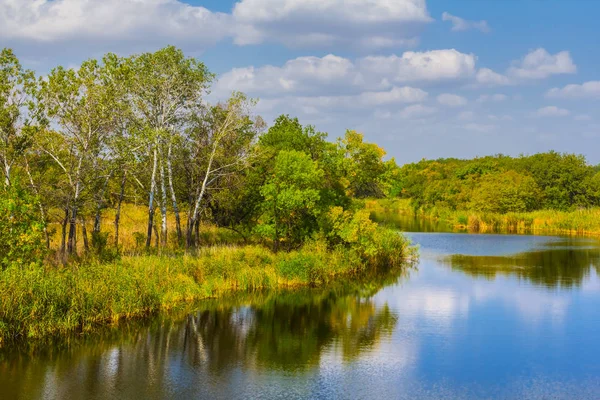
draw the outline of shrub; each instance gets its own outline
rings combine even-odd
[[[0,269],[4,269],[13,264],[23,266],[33,263],[40,263],[43,259],[46,250],[43,238],[43,232],[44,226],[39,217],[35,205],[35,199],[24,190],[16,185],[11,187],[0,190]]]

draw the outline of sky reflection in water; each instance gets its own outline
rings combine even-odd
[[[600,245],[596,239],[525,236],[412,233],[412,240],[421,246],[422,255],[419,268],[400,275],[391,272],[326,290],[244,296],[223,302],[206,303],[201,310],[179,318],[158,318],[146,324],[128,324],[66,348],[53,346],[33,355],[13,352],[0,355],[0,387],[5,398],[303,398],[546,399],[600,399],[600,346],[596,345],[600,332]]]

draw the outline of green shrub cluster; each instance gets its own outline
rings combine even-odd
[[[24,190],[16,185],[0,189],[0,270],[4,269],[13,264],[24,265],[41,262],[45,253],[43,234],[44,225],[39,219],[39,212],[35,208],[35,200]]]

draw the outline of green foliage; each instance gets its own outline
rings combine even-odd
[[[307,154],[293,150],[283,150],[276,157],[272,176],[267,181],[260,190],[263,197],[263,214],[256,230],[264,236],[272,239],[274,249],[277,250],[281,241],[288,250],[300,245],[314,230],[317,217],[321,211],[318,206],[320,198],[319,190],[324,174],[317,164]]]
[[[327,212],[324,232],[331,246],[352,249],[364,263],[378,263],[393,266],[400,265],[407,257],[408,241],[396,231],[382,227],[370,219],[370,212],[365,209],[354,212],[344,210],[340,207],[333,207]]]
[[[0,269],[4,269],[12,265],[20,267],[25,267],[31,264],[40,264],[46,251],[43,238],[43,224],[39,219],[38,211],[35,206],[35,201],[27,192],[15,185],[8,188],[0,189]]]
[[[479,179],[477,185],[473,190],[469,209],[477,211],[503,213],[514,212],[524,212],[531,211],[539,207],[539,199],[543,196],[535,181],[532,177],[520,174],[514,171],[508,171],[506,172],[491,174],[487,174]]]
[[[393,187],[393,192],[400,197],[412,199],[414,209],[430,210],[435,207],[453,210],[467,210],[498,213],[523,212],[543,209],[570,210],[580,207],[600,206],[599,186],[594,167],[588,165],[582,156],[550,152],[515,158],[501,155],[465,160],[452,159],[426,160],[404,166],[400,169]]]
[[[372,197],[382,197],[388,193],[390,189],[390,178],[394,175],[395,163],[393,160],[387,163],[382,160],[386,153],[383,149],[375,144],[364,142],[364,136],[356,131],[348,130],[343,139],[339,140],[338,145],[345,158],[344,167],[347,178],[349,182],[349,188],[352,195],[359,198]]]

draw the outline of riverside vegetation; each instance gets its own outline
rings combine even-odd
[[[466,160],[452,159],[426,160],[416,163],[404,165],[397,174],[390,198],[367,202],[367,208],[374,210],[387,210],[445,221],[457,228],[467,229],[472,232],[555,232],[600,235],[600,166],[589,165],[583,156],[549,152],[528,156],[512,157],[501,155]]]
[[[361,134],[351,131],[335,143],[326,140],[327,135],[290,117],[281,115],[267,131],[261,118],[253,114],[253,101],[236,92],[225,102],[210,105],[205,96],[214,77],[199,60],[187,57],[173,46],[154,52],[123,58],[109,53],[101,60],[89,60],[72,69],[58,67],[42,78],[24,69],[10,49],[0,51],[0,164],[3,178],[0,190],[0,344],[90,331],[97,326],[179,307],[197,300],[222,296],[229,292],[325,285],[340,277],[362,275],[383,267],[397,269],[414,254],[404,237],[369,220],[369,212],[356,207],[353,198],[386,195],[397,164],[384,160],[385,152],[375,144],[365,143]]]

